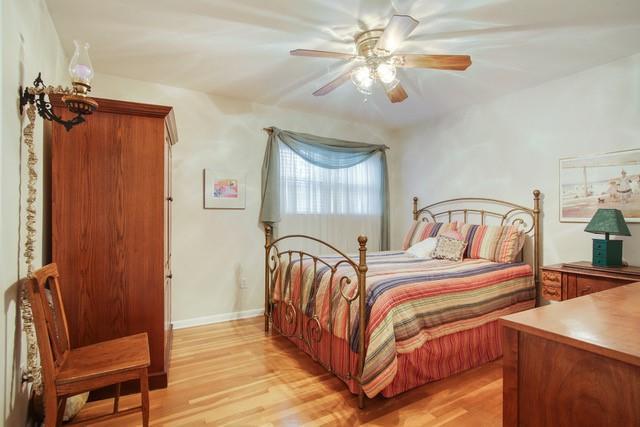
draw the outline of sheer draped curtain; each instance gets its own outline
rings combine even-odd
[[[276,236],[291,234],[304,234],[321,239],[346,252],[354,252],[357,248],[357,236],[364,233],[368,238],[368,249],[373,250],[388,250],[388,183],[385,146],[337,140],[290,132],[272,128],[263,166],[263,196],[260,221],[275,227]],[[326,253],[327,249],[321,245],[305,240],[298,240],[289,247],[317,253]]]

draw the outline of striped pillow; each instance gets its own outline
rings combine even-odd
[[[457,228],[467,243],[464,257],[476,259],[481,258],[496,262],[507,263],[512,263],[516,261],[525,241],[526,236],[518,226],[475,225],[473,224],[462,224]]]
[[[413,222],[406,235],[403,241],[402,249],[406,250],[417,243],[431,237],[437,237],[443,233],[457,230],[457,222],[450,223],[430,222],[419,220]]]

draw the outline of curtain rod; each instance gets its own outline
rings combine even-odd
[[[273,133],[273,128],[269,127],[270,128],[267,128],[266,127],[262,129],[270,135]],[[383,144],[382,146],[384,150],[388,150],[389,148],[389,147]]]

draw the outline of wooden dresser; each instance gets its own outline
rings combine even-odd
[[[168,107],[102,99],[96,99],[99,104],[98,112],[86,117],[86,122],[68,132],[61,126],[52,126],[50,146],[51,200],[51,260],[57,263],[61,278],[61,289],[68,321],[71,347],[76,347],[143,332],[148,332],[151,361],[149,382],[152,388],[166,387],[171,333],[171,256],[170,249],[171,181],[171,147],[177,140],[172,108]],[[53,101],[57,113],[69,118],[68,113],[58,100]]]
[[[503,426],[640,426],[640,283],[635,283],[507,316],[502,318],[504,359],[503,420]]]
[[[560,301],[565,300],[640,281],[640,268],[631,266],[627,267],[603,267],[593,266],[590,262],[582,261],[581,262],[567,263],[541,267],[541,274],[542,284],[541,293],[543,298],[550,301]]]

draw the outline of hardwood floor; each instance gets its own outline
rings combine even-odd
[[[365,410],[360,411],[357,406],[357,398],[349,393],[345,385],[314,362],[284,338],[264,336],[262,317],[174,331],[168,388],[150,392],[150,425],[174,426],[209,425],[250,426],[350,426],[359,425],[382,426],[500,426],[502,414],[502,376],[501,361],[497,361],[438,382],[431,383],[391,399],[379,398],[367,401]],[[84,418],[111,409],[112,399],[88,404],[78,417]],[[105,426],[141,425],[141,417],[134,415],[99,424]],[[138,405],[139,394],[121,398],[121,408]]]

